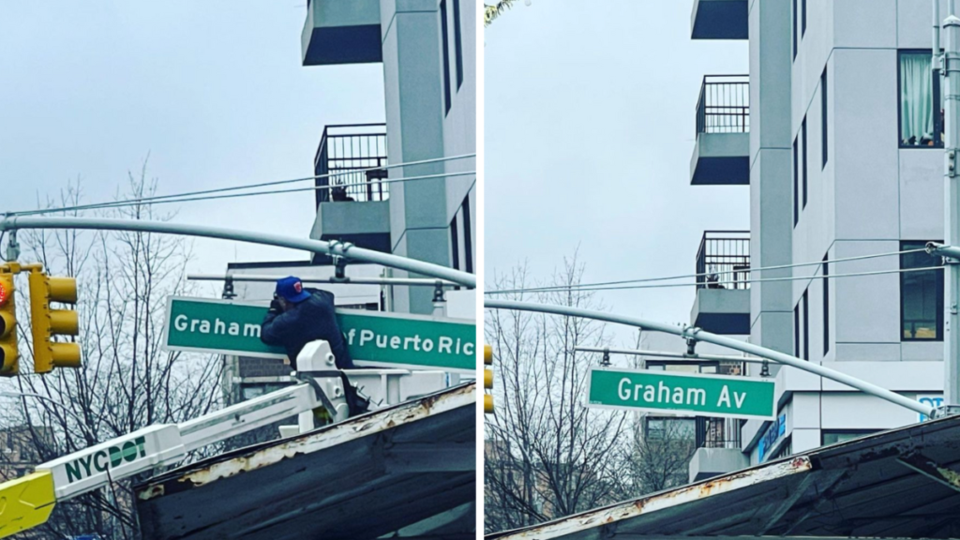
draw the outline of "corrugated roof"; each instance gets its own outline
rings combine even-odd
[[[960,432],[960,417],[952,417],[901,428],[822,448],[724,476],[526,528],[487,535],[487,539],[539,539],[591,540],[651,536],[664,537],[729,536],[879,537],[946,538],[960,536]]]
[[[476,383],[469,383],[288,439],[273,441],[221,455],[163,474],[136,487],[138,513],[145,540],[234,538],[279,540],[309,538],[373,538],[407,528],[427,535],[433,526],[447,538],[473,538],[475,525],[473,512],[463,512],[475,498]]]

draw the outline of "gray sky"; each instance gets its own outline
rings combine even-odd
[[[0,67],[5,83],[0,89],[0,211],[34,208],[38,197],[53,196],[71,180],[81,176],[88,203],[112,199],[117,188],[125,184],[128,170],[138,172],[146,155],[150,156],[148,174],[160,180],[159,194],[165,194],[312,175],[313,159],[324,124],[383,122],[382,65],[302,68],[300,61],[300,37],[306,13],[306,0],[269,1],[169,0],[162,2],[44,2],[12,0],[0,3]],[[315,215],[312,192],[181,205],[176,222],[215,225],[307,237]],[[228,261],[306,258],[301,252],[208,240],[196,240],[193,271],[223,272]]]
[[[695,138],[695,109],[703,74],[747,74],[749,62],[746,42],[694,41],[690,39],[691,0],[660,2],[625,0],[578,2],[570,0],[535,0],[529,8],[520,1],[485,31],[485,281],[525,260],[534,278],[546,278],[579,246],[579,256],[586,264],[585,283],[695,273],[695,257],[704,229],[749,229],[749,192],[747,186],[689,186],[689,165]],[[603,293],[601,298],[614,312],[669,322],[688,321],[694,294],[692,288]]]

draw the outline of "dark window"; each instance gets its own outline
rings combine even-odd
[[[797,55],[798,43],[798,33],[797,29],[798,21],[798,17],[797,0],[793,0],[792,6],[793,8],[792,26],[793,44],[793,59],[795,60]]]
[[[826,254],[823,259],[822,269],[823,279],[823,353],[825,357],[829,351],[830,346],[829,331],[830,324],[829,313],[829,266],[827,262],[829,254]]]
[[[662,441],[692,441],[695,439],[696,427],[694,418],[678,418],[646,417],[646,436],[649,440]]]
[[[448,30],[448,18],[446,4],[446,0],[441,0],[440,5],[440,12],[442,35],[443,61],[444,94],[445,96],[445,114],[449,112],[451,107],[451,92],[449,72],[449,53]]]
[[[808,163],[807,124],[806,117],[803,118],[801,129],[802,158],[801,162],[802,166],[802,208],[805,208],[808,200]]]
[[[463,81],[463,59],[462,46],[461,27],[460,4],[460,0],[453,0],[453,6],[454,25],[455,41],[456,68],[457,86],[458,90],[461,86]]]
[[[902,337],[903,341],[943,341],[944,284],[943,271],[939,270],[902,272],[900,278]],[[941,259],[921,251],[901,255],[900,269],[936,267],[942,265]],[[901,242],[901,250],[905,251],[923,248],[927,242]]]
[[[799,215],[799,164],[798,141],[795,137],[793,144],[793,208],[794,226],[798,225]]]
[[[801,37],[804,35],[807,27],[807,0],[802,0],[801,9]]]
[[[809,307],[807,290],[803,294],[801,299],[803,316],[803,360],[810,360],[809,347]]]
[[[468,195],[462,204],[462,214],[464,234],[465,267],[465,271],[469,273],[473,273],[473,262],[472,233],[471,216],[470,212],[469,195]]]
[[[849,430],[845,431],[833,430],[825,430],[821,432],[822,444],[823,446],[844,442],[862,437],[877,431],[874,430]]]
[[[800,302],[795,306],[794,313],[794,356],[798,358],[802,358],[801,354],[800,343]]]
[[[827,72],[825,67],[821,76],[821,98],[822,120],[821,132],[822,136],[822,167],[825,167],[828,160],[828,107],[827,84]]]
[[[452,264],[454,269],[459,271],[460,267],[459,244],[459,233],[457,223],[457,218],[455,215],[450,225],[451,244],[452,256]]]
[[[899,97],[898,101],[899,119],[899,145],[904,148],[927,147],[943,147],[943,115],[944,103],[941,93],[939,71],[935,73],[931,71],[931,51],[900,51],[898,65]]]

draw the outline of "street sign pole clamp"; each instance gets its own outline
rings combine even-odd
[[[935,419],[939,419],[944,418],[949,416],[953,416],[960,415],[960,405],[944,405],[934,409],[933,414],[930,416]]]
[[[17,240],[17,230],[11,230],[7,246],[5,260],[8,262],[14,262],[18,260],[20,253],[20,246]]]

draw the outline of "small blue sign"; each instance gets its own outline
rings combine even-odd
[[[767,453],[786,432],[786,416],[783,414],[778,417],[776,421],[771,423],[764,435],[758,442],[759,463],[764,462]]]
[[[942,395],[921,395],[917,397],[918,401],[933,408],[938,408],[944,405],[944,399]],[[918,413],[918,422],[924,422],[929,419],[927,415],[922,413]]]

